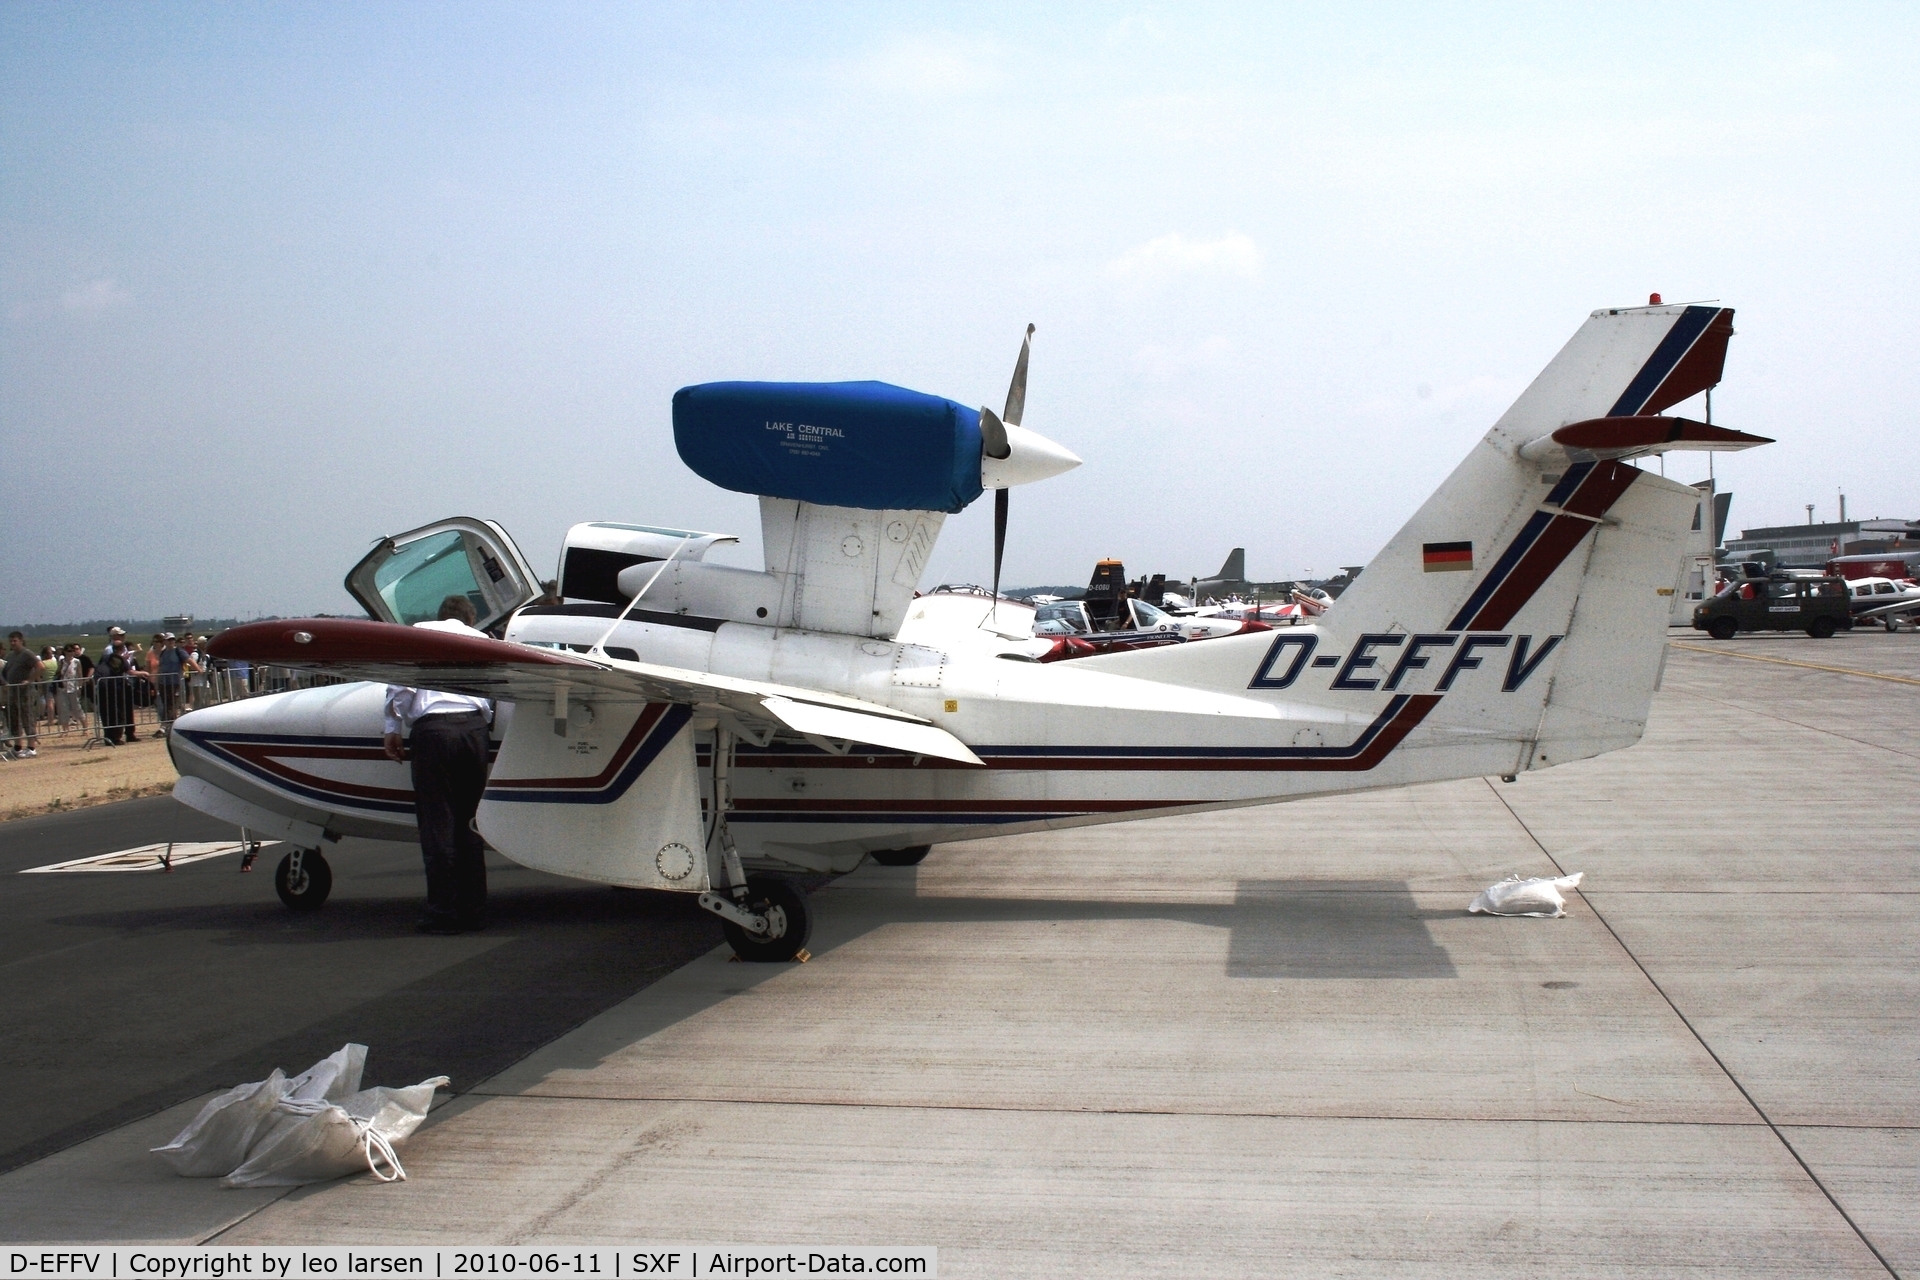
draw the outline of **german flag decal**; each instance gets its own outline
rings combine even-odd
[[[1423,543],[1423,568],[1425,572],[1470,571],[1473,569],[1473,553],[1471,540],[1457,542]]]

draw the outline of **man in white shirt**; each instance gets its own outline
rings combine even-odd
[[[402,686],[387,686],[383,744],[388,757],[396,761],[410,759],[417,821],[427,882],[427,905],[419,931],[437,934],[455,934],[483,927],[486,890],[484,844],[473,823],[487,778],[492,703],[484,699]],[[477,614],[465,596],[449,595],[438,610],[439,621],[416,623],[422,627],[485,637],[472,626]]]

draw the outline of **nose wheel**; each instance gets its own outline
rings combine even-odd
[[[281,860],[276,869],[274,881],[277,894],[289,909],[301,912],[317,910],[326,900],[333,885],[330,867],[318,849],[295,849]]]

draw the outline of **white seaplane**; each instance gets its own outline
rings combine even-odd
[[[761,496],[764,570],[704,564],[723,535],[608,523],[575,525],[561,553],[561,604],[535,605],[536,575],[500,527],[457,518],[385,540],[346,580],[375,620],[269,621],[233,628],[212,646],[216,655],[366,681],[292,691],[192,712],[169,738],[184,803],[292,845],[275,878],[290,907],[318,907],[332,880],[321,849],[344,836],[416,839],[408,770],[381,751],[383,684],[444,689],[497,699],[497,753],[476,822],[489,845],[519,864],[587,881],[697,894],[744,959],[783,960],[799,954],[811,932],[807,898],[787,875],[916,862],[935,843],[1545,768],[1629,746],[1640,739],[1664,658],[1669,607],[1698,493],[1626,461],[1671,449],[1739,449],[1767,440],[1659,413],[1719,382],[1733,312],[1713,305],[1598,310],[1328,611],[1309,624],[1048,662],[1029,607],[997,596],[1009,490],[1079,464],[1066,449],[1021,426],[1031,327],[1001,414],[882,384],[700,384],[673,397],[674,438],[683,461],[715,485]],[[915,593],[944,519],[995,490],[995,591]],[[470,596],[493,640],[417,628],[451,592]]]

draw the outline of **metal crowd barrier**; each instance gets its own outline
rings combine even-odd
[[[347,682],[338,677],[300,673],[273,666],[250,666],[184,673],[177,681],[145,674],[40,680],[0,687],[0,760],[9,760],[31,740],[82,738],[86,748],[160,735],[175,718],[189,711],[256,696]]]

